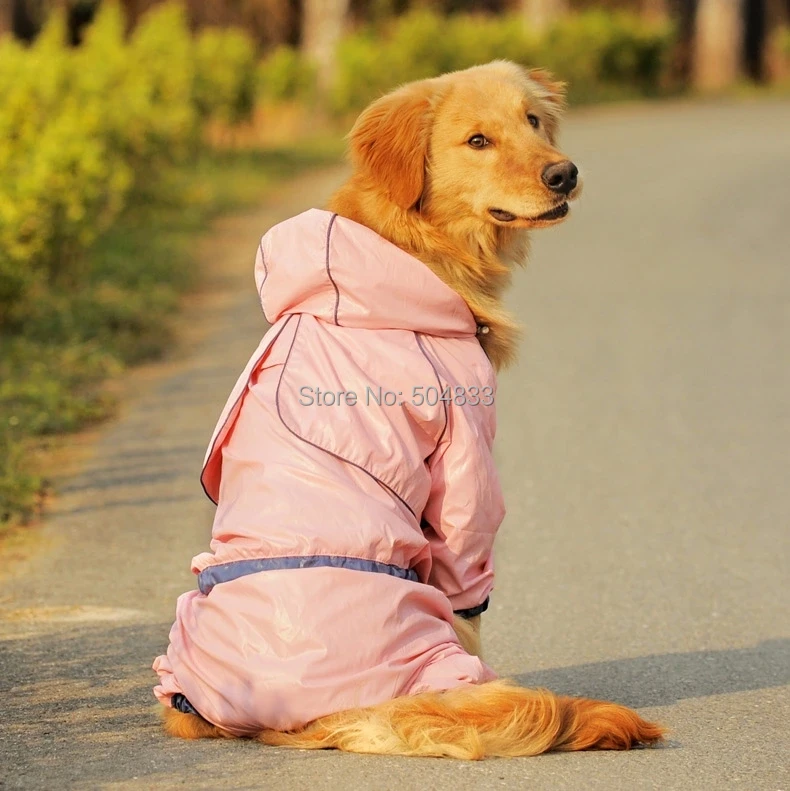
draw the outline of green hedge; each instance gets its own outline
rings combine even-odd
[[[508,59],[524,65],[548,67],[570,84],[570,100],[575,103],[634,96],[652,96],[660,93],[674,39],[671,27],[646,23],[634,14],[593,11],[565,17],[540,37],[526,29],[522,18],[460,15],[445,17],[423,10],[397,18],[382,28],[368,27],[345,37],[339,45],[336,81],[329,99],[330,109],[341,115],[358,111],[370,101],[399,84],[498,59]],[[261,82],[263,97],[279,99],[303,99],[314,91],[314,73],[294,50],[282,50],[263,64]]]
[[[106,2],[78,48],[66,47],[63,17],[55,13],[34,45],[26,49],[9,38],[0,40],[0,327],[13,325],[23,317],[32,298],[52,283],[79,286],[85,253],[128,202],[129,194],[157,178],[165,167],[185,159],[198,145],[200,122],[212,116],[234,124],[252,111],[257,60],[251,42],[241,32],[208,30],[193,40],[183,10],[177,5],[161,5],[147,13],[127,41],[124,16],[117,5]]]
[[[195,100],[203,117],[214,117],[229,124],[235,124],[249,117],[253,110],[256,97],[257,55],[253,42],[246,34],[238,30],[209,29],[202,31],[196,42]]]
[[[262,99],[273,102],[296,99],[303,101],[310,101],[315,97],[317,72],[315,66],[306,59],[295,49],[286,46],[282,46],[275,49],[260,63],[257,82],[258,94]]]
[[[43,485],[34,456],[32,438],[73,430],[106,416],[113,406],[101,383],[126,365],[159,354],[169,341],[169,321],[194,270],[186,239],[201,229],[221,198],[206,192],[205,183],[230,193],[222,184],[235,178],[228,168],[204,178],[205,164],[213,156],[201,149],[201,125],[210,118],[233,124],[252,111],[257,65],[256,51],[243,33],[208,29],[193,39],[179,5],[160,5],[145,15],[130,37],[120,7],[106,0],[78,48],[67,47],[63,17],[54,13],[33,46],[25,47],[8,37],[0,39],[0,526],[32,514]],[[245,170],[245,179],[260,185],[262,177]]]

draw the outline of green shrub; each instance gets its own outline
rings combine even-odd
[[[26,448],[24,444],[14,441],[0,426],[0,527],[13,519],[29,519],[35,511],[43,483],[39,476],[30,471],[29,464],[26,458]]]
[[[117,359],[97,344],[73,342],[65,345],[46,345],[27,338],[18,338],[4,345],[0,369],[0,413],[12,438],[74,430],[80,426],[106,416],[112,402],[96,387],[108,376],[122,370]]]
[[[207,29],[201,33],[196,42],[196,60],[195,102],[203,117],[214,117],[232,125],[249,118],[253,109],[256,93],[256,54],[252,41],[244,33],[235,30]]]
[[[501,17],[458,15],[444,18],[424,9],[396,19],[382,29],[365,28],[344,38],[339,46],[337,78],[329,99],[331,107],[340,114],[358,110],[383,93],[402,83],[501,59],[508,59],[528,67],[543,66],[550,68],[570,84],[572,101],[585,101],[629,95],[653,95],[659,92],[673,40],[671,28],[645,23],[635,15],[626,13],[590,12],[564,17],[544,35],[540,37],[526,29],[522,17],[508,16]]]
[[[399,84],[429,77],[474,64],[479,57],[482,62],[493,59],[487,56],[486,45],[491,39],[490,31],[501,24],[493,18],[474,19],[467,17],[443,18],[424,9],[397,19],[381,31],[368,28],[346,37],[339,46],[337,75],[330,99],[332,109],[341,114],[359,109],[372,100]],[[471,51],[465,47],[473,43]]]
[[[189,235],[202,228],[217,200],[183,165],[187,159],[197,168],[202,119],[212,115],[233,124],[251,109],[257,64],[252,45],[241,33],[208,31],[197,41],[192,39],[183,10],[176,4],[159,5],[144,16],[130,38],[120,6],[105,0],[78,48],[67,47],[63,14],[53,13],[32,47],[0,37],[0,523],[31,515],[42,483],[29,464],[30,437],[73,430],[106,416],[114,407],[102,384],[130,363],[160,355],[168,343],[179,294],[192,281],[193,263],[189,251]]]
[[[26,49],[7,38],[0,41],[0,308],[0,326],[13,326],[27,312],[31,298],[48,284],[76,288],[85,280],[85,253],[125,207],[132,193],[150,188],[170,165],[184,160],[197,149],[200,117],[213,116],[234,124],[252,110],[256,70],[253,44],[239,31],[207,31],[195,42],[191,36],[183,8],[170,2],[153,8],[143,17],[130,39],[125,36],[126,22],[118,4],[104,1],[81,46],[73,50],[66,45],[63,15],[54,12],[34,45]]]
[[[547,34],[541,44],[540,63],[551,69],[569,83],[571,101],[581,102],[629,96],[652,96],[660,93],[661,81],[674,40],[672,30],[669,26],[647,23],[632,14],[591,11],[560,20]]]
[[[197,130],[197,109],[194,103],[195,77],[195,60],[194,47],[183,8],[174,2],[153,7],[136,27],[129,46],[129,69],[139,77],[148,97],[149,139],[152,143],[151,156],[161,156],[164,160],[183,159],[195,145]]]
[[[285,46],[281,46],[272,51],[259,65],[257,78],[258,86],[258,93],[262,99],[270,101],[307,100],[314,98],[316,86],[316,68],[295,49]]]
[[[0,293],[0,320],[7,318],[11,310],[38,281],[69,276],[69,270],[103,225],[120,207],[131,177],[128,168],[114,158],[103,130],[101,112],[73,88],[77,81],[75,61],[63,44],[64,29],[61,17],[55,16],[29,52],[5,41],[0,57],[5,66],[0,77],[0,94],[5,98],[0,109]]]

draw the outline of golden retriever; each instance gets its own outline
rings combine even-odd
[[[509,62],[497,62],[406,85],[375,102],[360,115],[349,137],[354,173],[331,200],[330,210],[368,227],[418,259],[465,299],[480,326],[489,329],[479,340],[497,370],[514,360],[518,326],[499,301],[515,264],[526,262],[529,230],[562,222],[568,214],[568,202],[582,190],[576,166],[554,146],[564,99],[563,85],[541,70],[527,71]],[[399,698],[370,708],[345,711],[320,718],[296,732],[263,731],[257,738],[266,744],[304,748],[336,748],[354,752],[477,759],[489,756],[530,756],[551,750],[620,749],[660,741],[664,729],[641,718],[636,712],[613,703],[558,696],[543,690],[527,690],[504,680]],[[165,709],[166,731],[185,738],[228,736],[226,732],[194,715]],[[480,653],[479,616],[471,620],[455,619],[459,640],[468,653]]]

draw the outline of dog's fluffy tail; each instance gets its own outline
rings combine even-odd
[[[524,689],[503,680],[480,685],[460,687],[446,692],[424,694],[396,699],[370,708],[350,710],[321,718],[294,732],[263,731],[258,737],[264,744],[309,749],[333,748],[360,753],[480,759],[489,756],[511,757],[536,755],[551,750],[628,749],[638,744],[652,744],[663,738],[664,728],[644,720],[634,711],[616,704],[592,700],[559,696],[544,690]]]

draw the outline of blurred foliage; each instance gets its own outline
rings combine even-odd
[[[256,96],[257,56],[252,40],[241,31],[207,28],[198,36],[195,50],[196,58],[195,101],[203,117],[214,117],[229,124],[235,124],[249,117],[253,110]]]
[[[315,66],[294,49],[286,46],[280,46],[261,61],[258,74],[258,93],[262,99],[270,101],[297,99],[301,101],[310,101],[315,97],[317,73]]]
[[[66,47],[63,15],[54,12],[33,46],[26,49],[7,37],[0,42],[0,229],[0,326],[11,326],[27,312],[29,301],[52,282],[79,285],[85,253],[118,215],[134,191],[160,177],[163,170],[195,154],[201,120],[213,117],[234,124],[251,113],[255,91],[256,61],[253,45],[242,32],[207,29],[193,41],[182,8],[173,4],[160,5],[143,17],[129,40],[125,36],[126,23],[118,5],[104,2],[79,48]]]
[[[174,317],[179,303],[179,295],[195,284],[200,275],[195,262],[195,240],[215,214],[255,204],[271,185],[310,167],[337,161],[341,153],[336,141],[308,141],[302,146],[283,150],[203,151],[184,167],[169,169],[154,182],[137,188],[112,226],[100,234],[84,257],[79,288],[56,283],[40,288],[10,332],[0,333],[0,533],[5,522],[25,520],[35,512],[44,481],[37,460],[29,451],[50,435],[75,430],[113,414],[115,400],[104,387],[107,378],[122,373],[129,365],[160,356],[172,342]]]
[[[432,76],[497,59],[509,59],[526,66],[546,66],[569,83],[571,103],[640,96],[654,96],[661,92],[674,40],[673,28],[666,24],[646,22],[636,14],[626,12],[588,11],[563,17],[542,36],[528,31],[521,16],[487,16],[457,15],[444,17],[428,10],[420,10],[388,21],[380,26],[367,26],[345,37],[339,45],[336,81],[329,99],[330,109],[341,115],[357,111],[373,99],[401,83]],[[261,90],[266,98],[303,100],[315,94],[314,73],[296,51],[282,48],[262,66]]]
[[[499,58],[534,63],[538,48],[536,40],[525,32],[522,20],[516,18],[455,16],[445,18],[428,11],[419,11],[399,18],[380,32],[370,27],[343,39],[339,47],[337,78],[330,98],[332,109],[341,114],[356,110],[400,83],[432,76]]]
[[[26,448],[23,444],[13,440],[4,432],[0,430],[0,531],[3,526],[19,519],[26,519],[32,514],[42,492],[43,482],[41,476],[30,470],[31,466],[25,457]]]
[[[202,127],[209,119],[231,124],[243,121],[253,110],[258,64],[253,44],[239,31],[206,29],[193,39],[180,6],[161,4],[141,18],[130,37],[118,6],[105,1],[77,47],[66,46],[63,16],[53,13],[33,46],[25,47],[8,38],[0,39],[0,526],[29,517],[38,505],[44,481],[36,448],[50,435],[72,431],[108,416],[115,404],[104,383],[133,363],[159,356],[172,341],[172,324],[181,293],[195,283],[194,239],[216,212],[256,202],[270,182],[309,166],[337,158],[338,151],[306,145],[308,152],[215,152],[203,144]]]
[[[674,29],[666,23],[652,23],[627,12],[590,11],[563,19],[551,29],[542,44],[538,62],[550,69],[569,83],[569,97],[572,102],[586,102],[638,96],[655,97],[661,93],[675,40]]]

